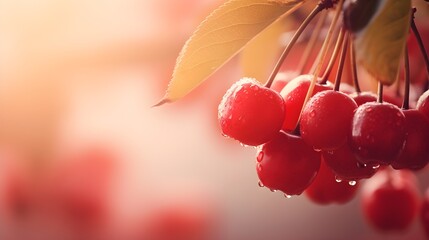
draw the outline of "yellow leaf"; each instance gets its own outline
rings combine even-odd
[[[289,14],[301,6],[304,0],[229,0],[214,11],[203,21],[186,43],[182,49],[177,60],[173,75],[164,98],[158,105],[168,102],[174,101],[183,97],[200,84],[206,79],[215,71],[231,58],[259,33],[275,21],[282,15]]]
[[[410,25],[411,7],[411,0],[381,0],[380,7],[369,23],[362,31],[357,33],[354,40],[356,51],[356,57],[358,62],[373,76],[379,81],[386,85],[390,85],[394,83],[397,77],[399,71],[401,58],[405,47]]]
[[[276,58],[282,48],[281,37],[283,33],[291,28],[293,24],[282,19],[282,20],[277,21],[268,27],[259,34],[246,45],[241,53],[241,64],[243,76],[257,79],[260,83],[265,83],[269,76],[276,62]]]

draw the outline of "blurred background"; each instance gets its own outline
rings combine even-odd
[[[312,203],[304,196],[287,199],[280,193],[271,193],[268,189],[258,187],[258,179],[255,170],[255,149],[240,146],[237,142],[221,136],[217,121],[217,106],[226,89],[241,76],[238,60],[234,59],[215,74],[197,90],[178,102],[155,108],[150,107],[161,99],[169,82],[178,53],[188,37],[209,12],[221,4],[223,0],[90,0],[0,0],[0,239],[11,240],[101,239],[184,240],[222,239],[226,240],[289,239],[424,239],[423,230],[417,220],[407,232],[395,233],[379,233],[371,228],[363,218],[358,196],[348,204],[323,206]],[[422,190],[426,187],[424,173],[420,175]]]

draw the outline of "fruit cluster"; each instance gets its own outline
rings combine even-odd
[[[424,168],[429,162],[429,90],[420,96],[413,109],[409,109],[409,79],[406,83],[403,105],[394,104],[398,99],[382,93],[383,86],[380,82],[378,95],[371,92],[361,92],[357,85],[354,91],[340,90],[340,82],[346,51],[342,51],[335,85],[327,81],[327,77],[318,77],[318,74],[282,75],[283,79],[278,78],[269,84],[263,85],[253,78],[243,78],[234,84],[227,92],[219,105],[218,117],[223,135],[237,140],[243,145],[256,147],[256,169],[260,181],[259,185],[274,191],[282,191],[287,198],[304,193],[311,200],[319,204],[346,203],[355,197],[361,180],[368,179],[363,187],[363,205],[365,215],[374,226],[383,230],[405,229],[416,216],[420,205],[420,198],[413,172]],[[338,42],[346,49],[349,35],[345,32],[346,37]],[[421,217],[429,230],[429,219],[424,212]]]
[[[289,42],[265,85],[252,78],[243,78],[237,82],[227,91],[218,108],[218,118],[223,135],[238,140],[242,145],[253,146],[257,149],[256,160],[256,169],[259,179],[259,186],[266,187],[272,191],[281,191],[287,198],[304,193],[312,201],[319,204],[346,203],[353,199],[357,192],[358,188],[362,188],[362,201],[363,211],[369,222],[380,230],[399,230],[407,228],[420,211],[423,224],[429,235],[429,197],[425,198],[422,205],[414,172],[422,169],[429,163],[429,91],[427,82],[422,89],[423,94],[410,100],[410,89],[411,83],[408,50],[411,44],[404,43],[403,62],[404,93],[401,97],[398,89],[395,96],[383,93],[383,85],[389,85],[400,80],[389,81],[378,79],[378,94],[368,91],[361,91],[357,77],[357,66],[355,52],[362,49],[355,49],[356,38],[367,25],[378,6],[365,1],[353,1],[343,6],[344,1],[322,1],[303,22]],[[319,58],[314,63],[310,74],[303,68],[280,71],[282,63],[303,30],[315,15],[323,9],[335,8],[335,4],[339,4],[319,53]],[[429,63],[426,50],[414,22],[415,7],[411,17],[411,27],[428,69]],[[348,83],[341,83],[344,65],[347,55],[352,64]],[[329,82],[332,68],[338,61],[338,65],[334,83]],[[336,33],[337,39],[332,51],[328,54],[332,39]],[[335,23],[342,13],[343,19],[341,24]],[[363,10],[370,10],[367,16],[361,17]],[[324,64],[328,55],[330,55],[329,64]],[[309,46],[310,51],[315,47]],[[309,62],[308,56],[304,61]]]
[[[308,187],[315,177],[320,167],[321,158],[336,177],[337,181],[345,180],[351,183],[372,176],[380,166],[391,166],[395,169],[406,169],[415,170],[422,169],[429,161],[429,120],[429,115],[427,110],[429,91],[422,95],[418,101],[416,109],[401,109],[392,103],[384,102],[377,102],[377,97],[371,93],[355,93],[349,94],[333,90],[330,84],[316,84],[311,99],[302,107],[313,75],[301,75],[291,80],[279,93],[262,85],[254,79],[244,78],[237,82],[229,89],[219,106],[219,120],[223,134],[239,141],[244,145],[257,146],[258,174],[263,185],[274,190],[280,190],[289,195],[298,195]]]
[[[333,90],[330,84],[316,84],[313,95],[303,108],[304,102],[313,75],[301,75],[294,78],[279,92],[263,86],[254,79],[244,78],[234,84],[227,92],[219,106],[219,120],[223,134],[239,141],[244,145],[257,147],[256,168],[261,185],[273,191],[280,190],[288,197],[305,193],[313,201],[320,204],[337,203],[346,203],[356,195],[359,180],[370,178],[380,169],[380,176],[374,179],[380,185],[367,191],[365,200],[370,218],[382,218],[379,222],[381,228],[401,228],[405,223],[385,223],[385,219],[395,219],[394,217],[372,216],[375,211],[369,209],[383,204],[388,196],[384,196],[382,187],[389,188],[385,194],[397,195],[403,190],[413,210],[409,211],[407,204],[402,203],[407,213],[415,217],[418,195],[414,184],[407,184],[412,187],[410,191],[402,182],[409,180],[401,175],[413,175],[405,171],[395,171],[388,169],[389,165],[395,169],[419,170],[426,166],[429,161],[429,101],[429,90],[421,96],[415,109],[401,109],[392,103],[378,102],[375,93],[355,93],[349,94]],[[397,208],[393,200],[390,210]],[[370,194],[379,191],[379,195]]]

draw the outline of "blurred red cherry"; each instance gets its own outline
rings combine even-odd
[[[368,222],[377,229],[383,231],[402,231],[407,229],[415,219],[417,215],[419,207],[419,193],[416,185],[417,181],[416,178],[412,172],[405,170],[394,170],[387,168],[388,169],[381,170],[365,182],[362,189],[362,206],[364,215]]]
[[[68,158],[58,164],[54,169],[52,175],[48,177],[46,192],[46,203],[48,208],[52,210],[55,216],[81,231],[85,232],[91,229],[95,229],[105,224],[109,216],[110,205],[109,204],[109,196],[114,174],[116,157],[110,151],[103,148],[95,147],[72,153]]]

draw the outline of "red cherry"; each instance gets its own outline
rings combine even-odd
[[[37,206],[37,193],[34,182],[30,177],[29,173],[24,170],[18,163],[8,162],[5,165],[3,161],[0,183],[0,194],[1,198],[0,203],[1,215],[12,221],[20,220],[28,218],[34,211]]]
[[[46,204],[60,217],[73,225],[83,229],[97,227],[105,223],[109,212],[108,196],[114,171],[114,165],[115,157],[107,150],[95,148],[90,148],[88,150],[71,155],[69,160],[62,161],[55,170],[48,180]]]
[[[350,97],[352,97],[358,106],[360,106],[367,102],[376,102],[377,100],[377,95],[371,92],[362,92],[358,93],[356,92],[351,94],[350,93]]]
[[[142,235],[140,239],[163,240],[186,240],[209,239],[210,235],[213,230],[214,220],[214,216],[206,209],[200,209],[200,206],[193,203],[186,204],[182,203],[174,203],[155,210],[155,212],[149,216],[148,222],[146,228],[148,229],[143,229],[143,233],[138,234]]]
[[[313,77],[313,75],[300,75],[287,84],[280,94],[284,99],[285,113],[285,117],[283,125],[281,130],[288,131],[293,131],[297,125],[298,119],[302,109],[305,98]],[[332,89],[331,85],[322,85],[317,83],[315,84],[312,96],[319,92]]]
[[[358,107],[354,115],[352,126],[351,137],[350,141],[351,147],[361,163],[373,165],[382,165],[389,164],[398,157],[404,146],[406,136],[405,121],[405,117],[400,108],[388,103],[368,102]]]
[[[410,225],[417,215],[419,207],[419,196],[415,177],[411,172],[404,170],[400,170],[384,169],[386,170],[381,170],[371,178],[364,183],[362,190],[362,206],[364,215],[369,222],[377,229],[384,231],[398,231],[407,229]]]
[[[429,90],[428,90],[422,94],[419,98],[417,102],[416,109],[423,113],[428,119],[429,117]]]
[[[305,191],[306,196],[311,200],[316,203],[321,204],[329,204],[331,203],[344,204],[352,200],[356,194],[358,187],[357,182],[353,181],[345,181],[337,182],[335,175],[322,158],[320,169],[316,177],[309,187]]]
[[[403,110],[405,117],[405,126],[407,133],[405,144],[404,148],[398,158],[394,160],[391,164],[393,168],[398,169],[410,169],[415,170],[422,169],[428,163],[429,159],[429,119],[425,117],[422,113],[414,109],[409,110]]]
[[[353,99],[344,93],[331,90],[320,92],[313,96],[305,106],[302,113],[300,125],[300,132],[303,139],[306,143],[312,146],[316,149],[331,150],[338,148],[346,143],[351,127],[351,123],[355,110],[357,106]]]
[[[309,186],[318,172],[320,165],[320,154],[304,143],[301,137],[282,132],[279,132],[273,140],[261,146],[257,156],[257,173],[262,184],[272,190],[279,190],[283,192],[287,195],[299,195]]]
[[[218,118],[223,134],[233,138],[246,145],[256,146],[264,143],[272,139],[279,131],[284,120],[284,105],[282,97],[276,92],[271,89],[261,86],[255,79],[243,78],[232,86],[227,92],[223,98],[218,110]]]
[[[355,181],[373,176],[378,169],[378,167],[366,166],[360,164],[355,155],[348,144],[346,144],[341,147],[335,150],[329,151],[322,151],[322,155],[325,161],[327,166],[332,170],[338,179],[345,181]]]

